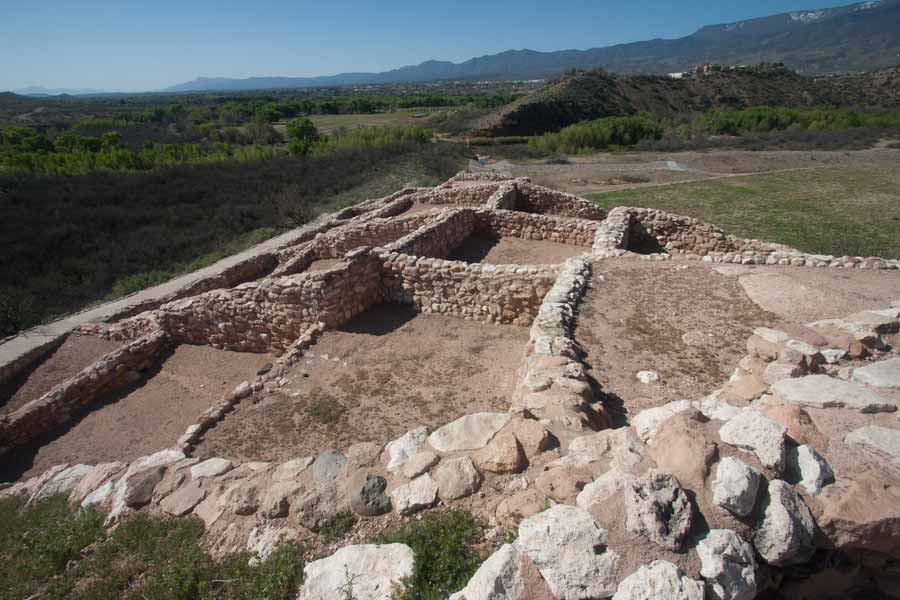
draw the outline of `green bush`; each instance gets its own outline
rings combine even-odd
[[[663,128],[659,123],[649,118],[640,116],[631,116],[627,117],[608,117],[569,126],[557,132],[529,139],[529,145],[539,151],[551,153],[578,153],[596,150],[601,150],[616,146],[631,146],[644,139],[660,139],[663,134]]]
[[[79,511],[69,506],[65,497],[55,497],[26,508],[14,500],[0,500],[0,582],[0,600],[28,598],[103,600],[110,598],[142,600],[273,600],[293,598],[300,584],[303,562],[298,549],[289,545],[280,546],[264,562],[252,567],[248,565],[249,555],[240,552],[215,561],[204,549],[202,543],[203,524],[195,519],[160,520],[141,515],[126,519],[109,535],[104,532],[102,515],[92,511]]]
[[[483,561],[473,547],[480,532],[479,525],[469,512],[455,510],[443,513],[429,515],[421,521],[408,524],[397,531],[380,536],[378,543],[400,543],[408,545],[415,554],[415,573],[405,582],[397,600],[441,600],[462,589]]]

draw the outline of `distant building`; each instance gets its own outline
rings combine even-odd
[[[674,72],[668,74],[668,77],[674,79],[682,79],[686,73],[682,72]]]

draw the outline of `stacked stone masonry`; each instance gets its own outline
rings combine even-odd
[[[754,598],[773,582],[792,581],[787,565],[813,569],[813,552],[866,557],[859,568],[873,577],[900,570],[900,506],[876,515],[853,509],[860,496],[883,508],[889,493],[830,466],[836,447],[866,453],[884,476],[900,482],[900,430],[875,425],[876,415],[896,411],[896,401],[872,391],[874,384],[893,386],[890,349],[899,343],[900,308],[807,325],[819,347],[774,330],[759,330],[748,342],[748,354],[725,387],[706,398],[654,408],[637,415],[630,426],[612,430],[573,335],[580,300],[590,284],[593,264],[654,241],[666,252],[708,261],[821,267],[898,268],[897,260],[812,256],[784,246],[735,238],[697,220],[647,209],[616,208],[607,215],[583,199],[491,173],[461,174],[432,190],[410,189],[345,210],[318,224],[292,243],[216,281],[194,285],[196,293],[111,324],[95,324],[84,331],[131,341],[31,403],[0,418],[0,454],[67,422],[80,407],[141,377],[172,346],[186,343],[281,355],[270,371],[238,386],[198,417],[173,447],[128,464],[60,465],[0,492],[32,501],[53,493],[68,493],[72,502],[108,511],[110,525],[133,511],[202,518],[212,544],[227,543],[265,558],[278,541],[302,539],[342,510],[370,517],[393,511],[404,517],[440,504],[450,505],[487,488],[485,481],[503,481],[509,494],[496,508],[497,526],[515,516],[520,538],[491,557],[454,600],[475,600],[502,588],[509,598],[641,597],[642,590],[664,590],[673,598]],[[508,412],[469,414],[432,432],[420,427],[384,445],[367,443],[275,464],[191,459],[194,445],[236,405],[271,388],[321,335],[381,300],[412,305],[419,312],[531,327]],[[584,254],[559,265],[493,265],[444,260],[448,254],[472,233],[551,241],[584,248]],[[839,440],[821,445],[801,407],[849,411],[873,421]],[[619,502],[624,526],[614,545],[596,514]],[[623,539],[644,549],[639,564],[622,571]],[[401,216],[415,202],[449,206],[436,212]],[[303,272],[313,260],[341,258],[340,263],[323,271]],[[140,494],[132,487],[152,468],[156,484]],[[685,535],[698,518],[712,530],[697,539]],[[728,403],[740,389],[758,390],[734,405]],[[865,358],[879,369],[866,371],[849,362]],[[300,597],[317,597],[310,587]]]

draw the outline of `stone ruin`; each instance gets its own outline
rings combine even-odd
[[[747,342],[747,353],[723,387],[707,397],[680,401],[642,411],[617,428],[573,334],[581,301],[598,263],[641,253],[644,259],[828,268],[898,270],[898,260],[812,255],[781,245],[736,238],[698,220],[640,208],[601,209],[581,198],[496,174],[459,174],[437,188],[411,188],[343,210],[306,228],[287,245],[236,264],[220,274],[71,333],[119,341],[121,346],[40,397],[0,416],[0,453],[10,455],[74,420],[98,398],[143,380],[166,351],[183,344],[278,356],[275,361],[203,412],[171,446],[132,461],[57,465],[0,491],[32,501],[54,494],[67,494],[73,503],[106,511],[109,525],[135,511],[202,519],[210,546],[220,553],[242,548],[263,559],[281,542],[315,539],[319,526],[345,510],[375,522],[401,520],[434,507],[489,505],[490,531],[515,530],[516,542],[499,546],[454,600],[550,598],[692,598],[749,599],[773,589],[787,598],[863,589],[896,595],[900,580],[900,424],[895,413],[900,395],[900,301],[885,309],[781,329],[758,328]],[[422,313],[531,328],[507,411],[471,413],[438,427],[415,427],[395,439],[362,443],[276,463],[193,457],[196,446],[238,405],[259,401],[279,388],[319,338],[377,304],[402,305]],[[404,545],[351,544],[307,565],[299,599],[334,598],[350,576],[358,598],[389,598],[393,585],[412,572],[413,553]],[[449,259],[456,248],[472,235],[559,243],[574,248],[572,256],[557,264],[492,264]],[[39,352],[7,365],[0,376],[4,382],[42,359]]]

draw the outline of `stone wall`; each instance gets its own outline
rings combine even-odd
[[[554,216],[527,213],[509,210],[480,210],[475,213],[475,232],[486,233],[532,240],[543,240],[583,247],[592,246],[599,223]]]
[[[608,426],[608,421],[602,410],[598,413],[594,406],[595,398],[582,360],[583,352],[574,339],[574,328],[578,305],[590,281],[591,263],[587,259],[575,257],[567,260],[552,288],[544,297],[531,327],[529,340],[512,401],[512,411],[521,412],[542,420],[564,446],[571,439],[588,431]]]
[[[346,254],[344,264],[327,270],[284,277],[272,278],[242,285],[230,290],[218,290],[165,305],[155,312],[143,314],[109,328],[107,334],[114,339],[129,338],[147,331],[162,330],[169,334],[176,343],[198,344],[245,352],[283,352],[311,327],[322,321],[330,329],[338,326],[380,299],[380,261],[365,248]]]
[[[318,258],[337,258],[356,248],[363,247],[378,247],[385,246],[409,234],[418,230],[424,225],[436,219],[434,215],[426,214],[416,214],[403,217],[398,217],[391,219],[382,218],[367,220],[358,224],[354,224],[332,230],[326,234],[318,236],[313,240],[312,244]]]
[[[383,261],[385,296],[388,300],[414,305],[420,312],[443,314],[489,323],[508,323],[525,326],[532,322],[544,296],[552,286],[559,272],[556,266],[483,265],[416,256],[394,252],[386,252],[380,257]]]
[[[487,182],[485,183],[473,183],[451,187],[440,187],[421,191],[415,194],[414,199],[419,202],[426,204],[449,205],[472,207],[478,207],[484,205],[500,188],[501,183]]]
[[[514,182],[511,181],[502,183],[490,198],[485,202],[484,207],[489,209],[508,210],[515,210],[518,202],[518,190]]]
[[[518,194],[516,209],[525,212],[565,216],[597,221],[602,221],[606,216],[606,212],[591,202],[574,195],[554,190],[533,184],[526,179],[516,179]]]
[[[384,247],[389,251],[417,256],[439,258],[445,257],[467,237],[472,233],[475,223],[475,213],[470,209],[445,210],[440,216],[421,228]]]
[[[0,417],[0,455],[69,421],[78,410],[93,402],[100,396],[123,388],[140,380],[143,372],[159,361],[161,355],[171,342],[168,336],[161,332],[157,332],[138,339],[108,354],[73,377],[62,382],[41,397],[26,404],[18,409]]]

